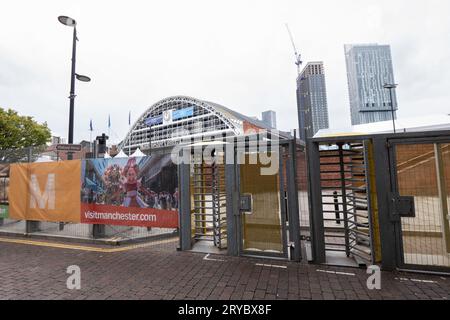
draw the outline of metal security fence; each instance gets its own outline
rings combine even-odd
[[[82,240],[99,240],[106,243],[113,243],[115,244],[128,241],[139,241],[152,240],[156,243],[167,244],[171,247],[175,247],[178,240],[178,229],[174,228],[140,227],[132,226],[100,225],[81,223],[38,221],[15,220],[8,217],[8,207],[9,203],[8,194],[10,179],[10,165],[13,163],[24,163],[57,161],[61,157],[54,151],[49,151],[44,147],[29,147],[29,148],[9,150],[0,150],[0,235],[7,235],[22,234],[44,237],[49,237]]]
[[[327,262],[331,263],[353,265],[369,265],[375,263],[372,226],[373,221],[370,198],[370,185],[368,175],[368,162],[369,162],[367,141],[361,140],[349,140],[333,144],[325,143],[316,145],[317,163],[317,171],[314,177],[316,184],[315,194],[316,204],[315,218],[320,227],[320,234],[316,232],[314,236],[321,239]]]
[[[7,149],[0,150],[0,223],[0,232],[25,233],[27,232],[27,221],[8,219],[8,209],[9,199],[8,199],[10,164],[13,163],[34,162],[39,158],[39,154],[45,149],[42,147],[28,147],[30,148],[16,149]]]
[[[200,158],[197,163],[195,150],[190,144],[182,149],[182,157],[187,159],[179,166],[180,188],[181,192],[180,203],[180,249],[212,253],[224,253],[235,256],[252,256],[300,261],[301,257],[299,202],[299,196],[296,178],[296,141],[292,139],[283,139],[272,136],[268,138],[263,133],[245,137],[239,144],[234,136],[212,146],[197,145],[200,155],[205,152],[216,155],[213,165]],[[221,155],[226,155],[226,163],[222,166]],[[256,141],[264,146],[258,150]]]
[[[317,263],[348,265],[365,260],[369,263],[380,263],[384,269],[404,269],[412,271],[428,271],[450,273],[450,225],[449,204],[450,162],[450,131],[431,131],[424,132],[326,137],[312,139],[308,145],[308,164],[310,180],[311,218],[311,230],[313,261]]]
[[[426,143],[418,144],[396,144],[395,149],[395,159],[396,189],[401,197],[412,197],[414,204],[414,215],[401,218],[401,238],[403,245],[403,263],[411,265],[441,266],[450,267],[450,231],[448,201],[448,173],[450,169],[449,144]]]

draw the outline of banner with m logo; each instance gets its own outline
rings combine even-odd
[[[80,185],[81,161],[66,161],[43,163],[26,163],[12,164],[10,168],[9,211],[9,215],[11,219],[62,222],[80,222]]]

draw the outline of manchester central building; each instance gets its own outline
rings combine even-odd
[[[163,150],[174,146],[184,141],[191,139],[201,139],[205,137],[217,139],[222,137],[231,136],[239,136],[274,129],[266,123],[255,118],[249,117],[216,103],[201,100],[186,96],[174,96],[163,99],[146,109],[133,125],[123,141],[121,142],[119,147],[126,152],[133,152],[138,148],[143,151],[159,149]],[[288,132],[280,134],[289,136]]]

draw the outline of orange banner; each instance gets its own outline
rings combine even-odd
[[[28,163],[12,164],[10,168],[9,209],[10,219],[61,222],[80,222],[80,186],[81,164],[81,160],[74,160],[72,161],[64,161],[44,163]]]

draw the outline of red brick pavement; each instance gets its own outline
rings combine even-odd
[[[175,251],[176,243],[163,244],[153,247],[146,247],[127,251],[111,253],[101,253],[0,242],[0,299],[393,299],[450,299],[450,278],[436,276],[402,273],[382,272],[381,290],[368,290],[366,286],[367,273],[361,269],[331,267],[239,257],[220,256],[224,261],[203,260],[205,254]],[[67,275],[66,268],[70,265],[78,265],[81,269],[81,290],[69,290],[66,286]],[[261,266],[257,264],[283,265],[288,267]],[[335,272],[355,273],[355,275],[335,274]],[[417,280],[433,281],[425,282]]]

